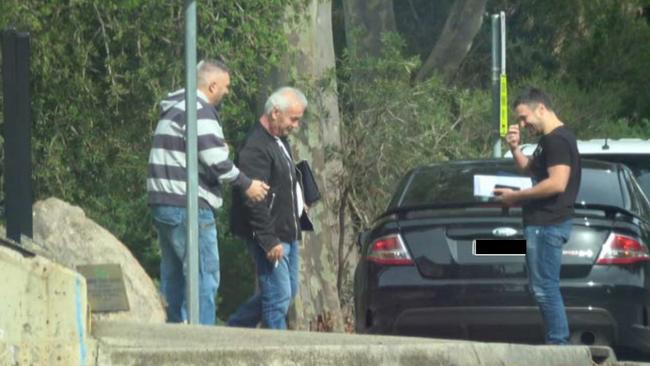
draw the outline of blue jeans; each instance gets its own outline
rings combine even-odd
[[[249,327],[256,327],[261,320],[263,327],[274,329],[287,329],[286,318],[291,300],[296,296],[298,290],[299,248],[299,242],[282,243],[283,247],[283,257],[276,266],[267,259],[265,252],[256,241],[252,240],[248,242],[248,249],[255,263],[258,285],[258,291],[238,308],[228,321],[228,326]]]
[[[183,322],[187,320],[187,314],[185,301],[187,268],[186,256],[187,226],[187,210],[182,207],[157,205],[152,207],[153,221],[158,233],[161,255],[160,271],[161,275],[161,292],[167,303],[167,321],[172,323]],[[217,230],[212,210],[199,208],[199,320],[202,325],[215,325],[216,311],[216,304],[215,299],[220,280],[218,247],[217,242]]]
[[[571,219],[561,224],[542,226],[525,226],[524,235],[527,241],[527,248],[526,261],[528,269],[529,287],[539,306],[545,327],[545,340],[547,344],[568,344],[569,338],[569,328],[564,305],[560,289],[560,275],[562,255],[562,247],[567,241],[570,235],[572,224]]]

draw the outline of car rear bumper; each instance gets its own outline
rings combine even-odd
[[[541,316],[536,306],[505,307],[463,307],[417,308],[407,309],[401,312],[395,319],[388,333],[408,335],[446,337],[451,338],[472,339],[486,341],[512,341],[536,343],[544,342],[544,330]],[[584,307],[567,307],[567,316],[571,325],[572,339],[574,343],[608,344],[617,339],[617,323],[610,313],[606,309]],[[388,324],[378,319],[377,324]]]
[[[528,288],[527,278],[479,279],[470,280],[460,279],[435,280],[422,278],[414,267],[395,267],[370,272],[372,281],[356,289],[356,325],[359,332],[510,342],[541,343],[545,340],[541,316],[534,298]],[[650,291],[641,277],[644,272],[615,267],[593,268],[588,278],[562,280],[561,289],[572,335],[571,342],[577,344],[601,344],[650,351]]]
[[[522,286],[510,286],[513,292],[505,292],[503,287],[486,285],[456,286],[450,291],[444,291],[440,287],[414,288],[385,288],[380,290],[370,291],[367,305],[361,309],[363,318],[357,317],[359,332],[505,342],[544,343],[544,330],[541,316],[532,296]],[[650,349],[650,329],[648,323],[650,312],[647,302],[648,295],[646,289],[636,287],[580,286],[569,287],[565,285],[562,290],[571,332],[571,342],[575,344],[598,345],[607,345],[646,351]]]
[[[637,350],[645,353],[650,355],[650,327],[638,325],[633,325],[625,335],[625,339],[622,343],[625,347]]]

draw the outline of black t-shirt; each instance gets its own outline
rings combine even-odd
[[[563,193],[544,198],[527,201],[523,205],[523,215],[524,225],[548,225],[561,223],[568,219],[573,213],[573,206],[579,189],[581,177],[581,168],[580,157],[578,152],[576,138],[573,132],[564,126],[560,126],[548,134],[542,136],[532,157],[529,166],[534,185],[548,178],[548,168],[557,165],[570,165],[570,176],[566,188]]]

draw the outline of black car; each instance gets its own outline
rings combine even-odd
[[[399,185],[387,209],[375,222],[373,228],[359,235],[362,257],[355,272],[355,290],[356,330],[361,333],[391,334],[508,342],[543,343],[544,334],[541,316],[528,285],[524,255],[475,255],[475,240],[523,240],[521,207],[506,208],[485,198],[474,196],[473,177],[479,175],[518,176],[511,159],[494,160],[451,162],[420,167],[409,172]],[[620,164],[583,159],[582,182],[576,202],[571,237],[563,249],[561,288],[571,329],[571,342],[575,344],[606,345],[650,352],[650,204],[628,168]]]

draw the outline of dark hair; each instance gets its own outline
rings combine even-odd
[[[528,87],[520,93],[517,99],[512,103],[512,107],[515,108],[520,105],[523,104],[533,107],[541,103],[545,106],[547,110],[553,111],[553,106],[551,100],[549,96],[539,89],[532,87]]]
[[[229,69],[223,62],[216,60],[208,59],[204,59],[199,62],[197,66],[197,81],[199,87],[207,87],[211,81],[210,75],[217,72],[229,73]]]

